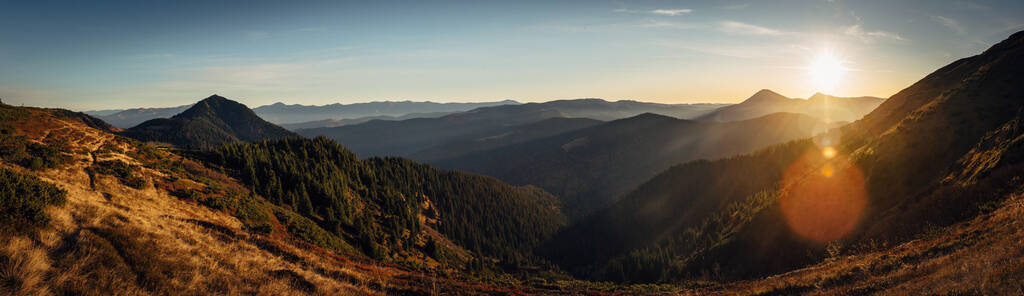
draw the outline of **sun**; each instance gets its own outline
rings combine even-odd
[[[830,52],[825,51],[816,55],[808,67],[809,73],[814,85],[816,91],[823,92],[833,92],[839,83],[842,75],[845,70],[840,60]]]

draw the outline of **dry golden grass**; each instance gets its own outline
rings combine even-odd
[[[151,186],[138,190],[127,187],[108,176],[96,175],[93,183],[84,168],[96,160],[92,155],[104,145],[121,148],[105,151],[99,159],[117,159],[131,163],[140,162],[116,150],[128,150],[129,146],[111,134],[90,128],[74,121],[65,121],[34,110],[33,116],[18,128],[36,142],[64,142],[75,160],[63,167],[32,173],[68,191],[68,205],[48,210],[52,223],[36,237],[7,237],[0,253],[1,294],[27,295],[34,294],[181,294],[186,295],[221,294],[300,295],[373,295],[382,293],[366,287],[386,287],[387,278],[379,274],[371,277],[313,253],[286,243],[262,240],[241,230],[242,225],[236,218],[193,203],[185,202]],[[152,178],[157,172],[144,168],[144,174]]]
[[[50,293],[44,282],[47,272],[50,268],[49,260],[46,253],[43,249],[34,247],[29,238],[17,237],[9,240],[6,245],[0,248],[0,294],[15,295],[44,295]]]
[[[835,258],[825,263],[756,281],[731,283],[712,289],[689,291],[684,294],[763,295],[794,295],[798,294],[821,295],[1024,295],[1024,243],[1024,196],[1016,195],[1007,199],[998,210],[980,216],[972,220],[948,227],[929,237],[908,242],[886,250]]]
[[[16,123],[17,131],[40,143],[59,143],[69,150],[73,160],[58,168],[31,172],[0,161],[1,166],[32,174],[67,191],[67,205],[47,210],[51,220],[50,225],[32,237],[0,235],[0,240],[7,242],[0,247],[0,294],[27,295],[166,295],[410,295],[447,295],[490,294],[502,289],[441,278],[376,262],[357,255],[334,253],[291,238],[278,226],[270,236],[249,233],[236,217],[189,200],[180,199],[169,194],[168,189],[181,185],[189,188],[207,186],[179,175],[170,186],[166,180],[168,172],[142,167],[139,174],[149,182],[140,189],[127,187],[111,175],[91,174],[85,169],[97,161],[117,159],[131,164],[143,165],[147,160],[137,158],[136,144],[110,133],[89,127],[75,120],[55,117],[42,109],[29,109],[31,117]],[[187,159],[183,162],[188,172],[208,178],[223,188],[245,192],[246,188],[234,180]],[[159,150],[161,158],[178,161],[181,157]]]

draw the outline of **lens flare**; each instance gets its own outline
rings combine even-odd
[[[828,147],[820,151],[809,151],[785,171],[783,179],[784,190],[780,199],[781,208],[789,228],[802,237],[822,244],[842,238],[851,232],[859,222],[867,201],[863,173],[835,148]]]
[[[838,153],[838,152],[835,148],[831,147],[825,147],[822,151],[822,156],[826,159],[831,159],[835,157]]]

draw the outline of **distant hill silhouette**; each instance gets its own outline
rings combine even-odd
[[[273,124],[265,121],[244,105],[217,95],[214,95],[200,101],[187,110],[170,118],[162,118],[150,120],[124,131],[123,135],[145,141],[165,142],[178,146],[204,149],[225,143],[239,141],[253,141],[294,137],[298,135]]]
[[[321,128],[325,128],[359,124],[374,120],[383,120],[396,121],[417,118],[435,118],[454,113],[455,112],[434,112],[430,113],[413,113],[397,116],[386,115],[370,116],[345,119],[327,119],[285,124],[281,124],[282,127],[294,131],[302,129]]]
[[[611,204],[617,198],[662,171],[677,163],[704,158],[716,158],[745,153],[770,145],[810,136],[826,130],[826,124],[812,117],[800,114],[780,113],[749,120],[724,123],[685,120],[649,113],[527,142],[446,159],[426,160],[441,167],[464,170],[493,176],[512,184],[529,184],[538,186],[560,197],[565,202],[565,210],[570,217],[577,218]]]
[[[298,133],[308,136],[323,135],[338,141],[362,157],[371,156],[407,156],[452,142],[465,141],[499,135],[515,130],[518,126],[552,118],[587,118],[599,120],[612,120],[634,116],[645,113],[653,113],[686,118],[698,116],[722,106],[721,104],[683,104],[677,105],[624,101],[611,102],[598,99],[578,99],[479,108],[468,111],[456,113],[437,118],[420,118],[398,121],[375,120],[360,124],[335,127],[299,130]]]
[[[500,133],[477,138],[456,140],[426,149],[410,155],[409,158],[424,162],[435,162],[458,157],[472,153],[495,149],[564,133],[604,123],[603,121],[586,118],[572,118],[557,117],[517,126]]]
[[[124,129],[132,127],[151,119],[160,118],[168,118],[188,109],[192,105],[182,105],[182,106],[163,108],[138,108],[122,110],[108,110],[88,111],[84,112],[100,119],[116,127]]]
[[[783,272],[821,261],[841,248],[892,246],[949,225],[974,218],[1002,205],[1002,201],[1024,188],[1019,176],[1024,175],[1024,99],[1024,32],[1018,32],[979,55],[955,61],[889,98],[864,118],[823,136],[772,147],[752,154],[713,161],[696,161],[670,168],[639,187],[610,208],[569,227],[545,247],[549,257],[577,275],[595,279],[636,281],[662,281],[709,276],[722,280],[747,279]],[[972,238],[956,237],[944,243],[952,247],[971,243]],[[943,251],[942,247],[918,251],[923,255]],[[830,146],[837,148],[834,153],[823,152]],[[900,263],[913,258],[892,258]]]
[[[746,100],[738,104],[723,107],[700,117],[697,119],[723,122],[748,119],[778,112],[800,113],[815,117],[828,122],[851,122],[861,118],[865,114],[871,111],[885,100],[874,97],[852,97],[848,98],[838,97],[817,93],[806,99],[792,99],[781,95],[771,90],[764,89],[759,91]]]
[[[293,129],[338,126],[345,124],[354,124],[376,119],[388,119],[397,120],[424,117],[437,117],[456,112],[465,111],[481,107],[520,103],[510,100],[490,102],[454,103],[417,102],[407,101],[384,101],[352,104],[306,105],[277,103],[253,108],[254,112],[267,121]],[[176,107],[160,108],[141,108],[85,111],[84,113],[97,117],[119,128],[129,128],[151,119],[162,118],[168,118],[189,108],[191,104]]]
[[[449,103],[402,101],[379,101],[363,103],[343,104],[338,103],[326,105],[306,105],[277,103],[253,108],[254,112],[269,121],[279,124],[291,124],[322,120],[331,120],[350,119],[381,116],[390,116],[397,117],[414,113],[424,114],[428,113],[439,114],[465,111],[482,107],[505,105],[515,105],[520,103],[512,100],[489,102]]]

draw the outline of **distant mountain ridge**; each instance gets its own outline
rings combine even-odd
[[[362,157],[369,156],[409,156],[454,141],[464,141],[497,135],[511,131],[518,126],[552,118],[587,118],[605,121],[630,117],[645,113],[654,113],[681,118],[690,118],[702,115],[724,105],[722,104],[663,104],[632,101],[618,101],[612,102],[599,99],[578,99],[576,100],[559,100],[540,103],[532,103],[486,107],[451,114],[437,118],[421,118],[398,121],[371,121],[361,124],[328,128],[307,129],[296,131],[305,136],[323,135],[338,141]]]
[[[158,118],[168,118],[188,109],[191,105],[182,105],[182,106],[162,108],[136,108],[132,109],[102,110],[90,111],[82,112],[98,118],[116,127],[126,129],[137,125],[148,120]]]
[[[789,98],[768,89],[762,89],[747,99],[738,104],[726,106],[702,116],[696,119],[722,122],[749,119],[779,112],[799,113],[816,117],[827,122],[852,122],[860,118],[882,103],[884,99],[866,96],[858,97],[837,97],[820,93],[816,93],[807,99],[797,99]]]
[[[330,119],[316,120],[304,122],[280,124],[284,128],[294,131],[301,129],[324,128],[358,124],[374,120],[383,120],[396,121],[417,118],[435,118],[454,113],[455,112],[435,112],[431,113],[413,113],[397,116],[386,115],[370,116],[345,119]]]
[[[272,123],[286,125],[302,124],[294,129],[332,126],[338,126],[330,121],[342,121],[360,119],[359,122],[364,122],[370,119],[388,119],[388,117],[399,117],[403,119],[422,117],[437,117],[456,112],[471,110],[475,108],[520,103],[512,100],[489,102],[451,103],[439,103],[427,101],[420,102],[412,101],[377,101],[364,103],[316,105],[286,104],[280,102],[269,105],[260,106],[253,109],[259,116]],[[182,106],[162,108],[144,108],[95,110],[82,112],[101,119],[119,128],[129,128],[151,119],[162,118],[168,118],[189,108],[191,104]]]
[[[439,114],[466,111],[482,107],[520,104],[513,100],[503,100],[490,102],[446,103],[440,103],[428,101],[378,101],[362,103],[342,104],[338,103],[326,105],[307,105],[278,103],[256,107],[252,110],[268,121],[280,124],[290,124],[332,119],[348,119],[378,116],[401,116],[416,113],[430,113]]]
[[[217,95],[214,95],[200,101],[187,110],[170,118],[160,118],[147,121],[124,131],[123,135],[145,141],[151,141],[164,142],[183,147],[206,149],[225,143],[240,141],[251,141],[299,137],[294,133],[264,120],[244,105]]]

